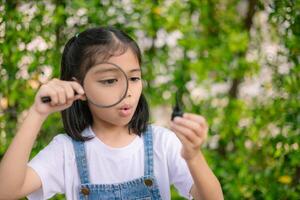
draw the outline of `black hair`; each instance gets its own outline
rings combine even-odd
[[[72,81],[74,76],[82,85],[85,76],[89,68],[95,65],[95,64],[99,58],[103,61],[108,60],[111,56],[122,55],[129,48],[137,58],[140,67],[142,63],[142,57],[141,52],[136,42],[128,35],[122,31],[113,27],[98,27],[94,28],[88,29],[73,37],[67,42],[64,48],[61,63],[61,80]],[[91,137],[86,137],[81,134],[85,128],[93,124],[93,118],[87,103],[87,101],[77,100],[69,107],[61,112],[64,129],[69,136],[75,140],[84,141],[92,139]],[[143,94],[141,94],[136,110],[128,126],[129,131],[132,130],[136,134],[140,136],[146,130],[149,119],[149,111],[147,102]]]

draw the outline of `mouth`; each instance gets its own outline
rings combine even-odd
[[[126,104],[118,108],[120,110],[128,110],[132,108],[132,106],[128,104]]]
[[[119,111],[120,116],[125,117],[127,117],[131,115],[132,111],[132,106],[131,106],[127,104],[122,106],[118,109]]]

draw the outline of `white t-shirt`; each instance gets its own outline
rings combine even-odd
[[[42,187],[27,197],[32,200],[49,199],[57,193],[64,193],[67,199],[74,200],[79,199],[79,193],[78,189],[80,184],[80,179],[78,174],[72,140],[67,134],[59,134],[53,138],[49,145],[39,152],[28,164],[31,167],[35,170],[40,177],[42,182]],[[144,147],[143,138],[138,136],[128,145],[121,148],[113,148],[103,143],[99,138],[95,137],[91,140],[86,142],[86,153],[90,178],[90,182],[94,184],[110,184],[124,182],[138,178],[144,175]],[[163,127],[152,125],[153,141],[154,174],[157,180],[162,199],[170,199],[170,185],[174,185],[181,195],[188,198],[193,181],[185,161],[180,154],[182,144],[173,132]],[[90,127],[84,130],[84,134],[90,134],[95,135]]]

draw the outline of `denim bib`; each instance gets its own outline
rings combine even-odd
[[[81,184],[79,188],[79,192],[80,200],[133,200],[131,199],[140,200],[152,200],[150,199],[160,200],[161,198],[157,182],[154,176],[153,167],[153,151],[152,130],[151,126],[148,126],[146,131],[144,134],[144,158],[144,176],[125,182],[114,184],[91,184],[89,178],[84,142],[72,140],[76,158],[77,168],[79,173]]]

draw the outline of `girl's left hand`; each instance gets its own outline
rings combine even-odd
[[[170,128],[176,135],[178,137],[182,144],[182,149],[181,153],[183,158],[187,161],[191,160],[197,157],[200,153],[200,148],[202,144],[203,144],[207,137],[208,131],[208,126],[206,121],[204,117],[196,114],[188,113],[184,113],[183,117],[175,117],[173,121],[171,121],[171,124]]]

